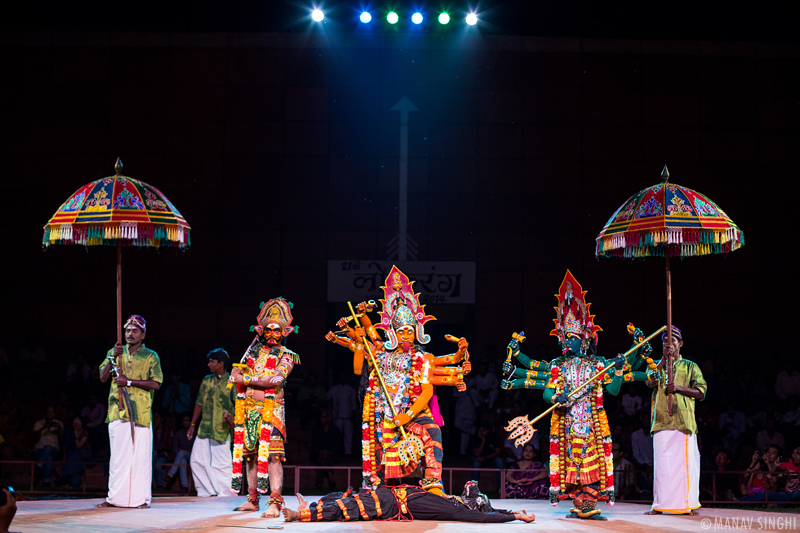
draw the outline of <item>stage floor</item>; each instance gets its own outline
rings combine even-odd
[[[19,502],[17,514],[10,531],[23,533],[90,532],[113,533],[140,533],[156,531],[242,533],[271,530],[269,526],[280,527],[286,532],[391,532],[420,533],[429,531],[458,533],[511,532],[522,530],[604,532],[700,532],[724,529],[752,529],[766,531],[800,531],[800,514],[792,513],[714,509],[700,509],[700,516],[646,516],[642,514],[650,508],[644,505],[619,503],[612,507],[600,504],[608,522],[565,519],[569,505],[564,501],[556,509],[544,501],[516,500],[492,500],[494,507],[534,512],[536,521],[528,525],[518,521],[502,524],[473,524],[457,522],[437,522],[416,520],[411,522],[347,522],[286,523],[281,519],[261,519],[259,513],[235,513],[230,509],[243,502],[244,498],[159,497],[155,499],[150,509],[94,509],[101,499],[31,501]],[[287,506],[294,509],[298,503],[296,497],[286,497]]]

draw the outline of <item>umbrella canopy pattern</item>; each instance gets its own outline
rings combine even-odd
[[[73,194],[57,211],[44,228],[43,247],[58,244],[75,244],[87,246],[120,244],[124,246],[153,247],[175,246],[184,249],[190,246],[190,226],[166,196],[153,186],[138,180],[118,174],[86,184]]]
[[[633,257],[663,256],[669,251],[670,256],[686,257],[731,252],[745,245],[743,233],[721,208],[705,196],[691,189],[666,181],[636,193],[613,214],[596,239],[596,256],[601,257]]]

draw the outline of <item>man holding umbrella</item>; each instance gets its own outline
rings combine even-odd
[[[102,383],[111,379],[107,418],[111,448],[108,498],[99,507],[127,507],[148,508],[151,498],[152,454],[152,438],[151,421],[153,394],[164,380],[158,355],[144,346],[143,342],[146,335],[146,322],[140,315],[133,315],[124,323],[126,346],[117,343],[100,366],[100,376]]]
[[[656,372],[647,374],[647,386],[653,389],[651,424],[654,447],[654,498],[652,510],[645,514],[659,514],[663,512],[677,514],[698,514],[693,510],[700,507],[699,498],[700,455],[697,443],[697,425],[695,417],[695,401],[705,399],[707,385],[697,364],[681,357],[680,349],[683,345],[681,330],[672,325],[672,335],[665,331],[662,335],[664,358],[658,363]],[[674,396],[675,408],[670,417],[668,406],[668,395]],[[667,365],[672,365],[672,380],[667,379]]]

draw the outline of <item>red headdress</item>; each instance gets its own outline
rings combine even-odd
[[[384,298],[380,300],[382,307],[380,314],[381,322],[374,327],[382,329],[387,333],[388,341],[384,345],[386,349],[391,350],[397,347],[398,341],[395,331],[404,327],[410,327],[414,328],[417,341],[422,344],[427,344],[430,340],[430,336],[424,333],[424,324],[431,320],[435,320],[435,317],[425,314],[425,306],[420,303],[418,293],[414,293],[413,288],[414,282],[410,282],[408,277],[395,266],[393,266],[386,278],[384,284],[381,288],[384,292]]]
[[[291,310],[293,304],[280,297],[262,303],[261,310],[257,318],[257,325],[252,328],[258,335],[262,335],[265,327],[270,324],[276,324],[280,326],[282,334],[284,337],[293,332],[297,332],[297,327],[292,325],[293,318]]]
[[[583,350],[587,348],[592,339],[596,340],[598,332],[603,330],[594,323],[594,315],[590,314],[590,303],[586,302],[585,295],[588,291],[583,291],[581,286],[574,277],[568,269],[559,289],[559,293],[554,296],[558,298],[557,317],[554,321],[557,327],[551,331],[550,335],[558,337],[560,343],[564,346],[567,338],[571,334],[581,337]]]

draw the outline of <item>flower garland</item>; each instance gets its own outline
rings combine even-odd
[[[258,481],[257,486],[258,492],[264,494],[268,492],[268,467],[270,438],[273,425],[272,420],[275,403],[276,389],[265,389],[263,403],[246,397],[247,384],[237,384],[237,391],[234,412],[234,440],[231,491],[237,494],[241,491],[242,485],[243,459],[245,454],[246,426],[249,421],[257,423],[255,417],[260,417],[260,423],[255,431],[259,431],[257,454]],[[248,352],[247,360],[248,372],[250,376],[259,378],[273,374],[283,354],[282,348],[276,348],[269,350],[262,346],[258,350],[258,356],[254,358],[252,350]],[[250,431],[254,430],[251,423]]]

